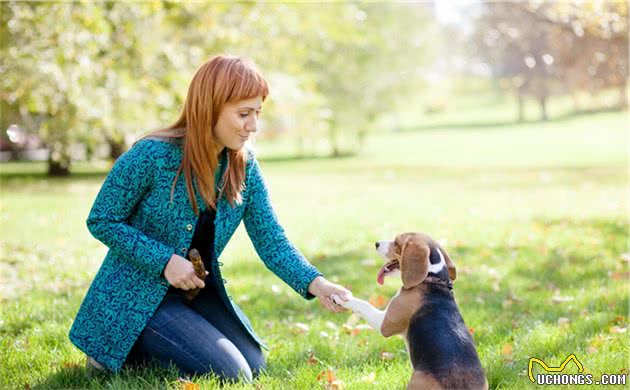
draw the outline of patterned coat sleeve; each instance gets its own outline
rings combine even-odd
[[[255,157],[251,157],[250,166],[246,183],[249,200],[246,205],[243,220],[249,236],[259,256],[268,268],[307,300],[315,297],[308,292],[308,285],[318,276],[322,275],[292,244],[286,236],[283,228],[280,224],[272,207],[267,187]]]
[[[118,158],[100,190],[93,205],[86,222],[89,232],[121,258],[132,263],[140,269],[155,277],[159,277],[163,269],[175,251],[163,243],[147,236],[142,232],[130,226],[127,222],[135,207],[149,189],[152,181],[151,150],[152,141],[141,141],[135,145],[128,151]]]

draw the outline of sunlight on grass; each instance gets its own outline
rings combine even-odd
[[[459,268],[454,295],[476,342],[491,388],[523,388],[531,386],[526,372],[528,359],[533,356],[555,364],[574,352],[591,374],[628,372],[628,259],[627,136],[623,129],[626,113],[605,113],[550,122],[488,129],[378,133],[369,138],[365,150],[357,156],[338,160],[329,159],[273,161],[273,145],[259,144],[261,165],[271,189],[275,208],[292,241],[328,278],[349,287],[358,298],[391,298],[400,284],[394,279],[379,287],[374,280],[381,263],[373,250],[373,242],[410,230],[426,231],[441,241]],[[67,339],[68,328],[107,249],[88,234],[84,221],[108,167],[81,165],[82,174],[70,179],[54,180],[25,176],[42,168],[31,164],[0,165],[2,184],[0,262],[0,388],[14,388],[174,388],[182,387],[174,371],[151,368],[102,377],[89,376],[82,367],[84,357]],[[377,388],[404,388],[412,372],[401,338],[384,339],[348,314],[325,313],[316,302],[306,302],[263,267],[241,226],[223,254],[228,288],[271,348],[267,355],[268,372],[256,381],[265,388],[321,388],[317,376],[329,369],[348,389]],[[216,378],[205,377],[194,380],[204,387],[217,385]],[[248,388],[240,384],[226,388]]]

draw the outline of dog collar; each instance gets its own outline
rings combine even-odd
[[[447,287],[449,290],[453,290],[453,285],[451,280],[445,281],[436,277],[430,276],[428,276],[423,282],[423,283],[428,284],[438,285]]]

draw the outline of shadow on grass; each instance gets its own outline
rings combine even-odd
[[[172,365],[168,368],[161,367],[153,361],[140,366],[126,367],[117,373],[109,372],[103,373],[85,368],[84,364],[68,364],[59,369],[39,383],[29,385],[34,389],[46,389],[57,388],[70,389],[103,388],[150,389],[158,389],[177,388],[180,376],[176,367]],[[195,382],[203,380],[210,384],[216,384],[210,388],[218,388],[218,378],[209,374],[201,376],[194,376],[190,380]]]
[[[433,130],[442,130],[483,129],[489,129],[498,130],[506,127],[519,126],[533,124],[541,124],[564,121],[575,118],[584,117],[596,114],[610,112],[618,112],[624,109],[614,108],[605,108],[589,110],[582,110],[568,113],[554,117],[548,120],[539,119],[518,121],[517,119],[509,121],[497,122],[458,122],[435,124],[430,124],[426,125],[401,128],[396,131],[400,132],[409,132]]]

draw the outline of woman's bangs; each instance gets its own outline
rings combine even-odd
[[[267,82],[264,79],[256,70],[246,68],[237,72],[237,77],[235,77],[235,84],[232,89],[230,96],[228,97],[228,101],[238,101],[253,98],[258,96],[262,96],[264,102],[269,93]]]

